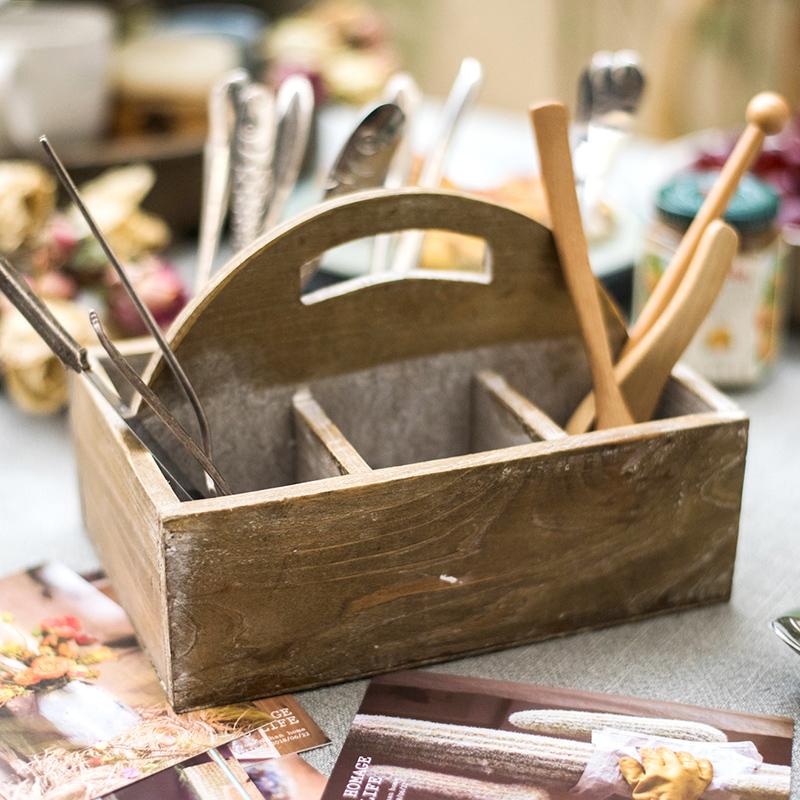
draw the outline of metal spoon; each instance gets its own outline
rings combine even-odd
[[[383,185],[388,189],[398,189],[408,183],[413,162],[413,133],[414,123],[421,101],[421,93],[414,79],[409,73],[399,72],[388,81],[382,97],[383,101],[396,104],[402,111],[405,117],[405,125]],[[392,246],[398,239],[393,233],[376,236],[372,248],[370,273],[384,272],[389,266],[389,257]]]
[[[199,293],[206,285],[211,275],[229,200],[231,149],[238,96],[249,81],[246,70],[238,69],[225,74],[212,88],[208,101],[208,133],[204,149],[203,174],[203,184],[198,255],[195,282],[195,294]]]
[[[595,54],[588,69],[579,81],[578,105],[584,115],[588,103],[589,115],[574,147],[574,158],[585,226],[590,230],[601,230],[605,224],[600,210],[607,177],[614,157],[629,133],[645,87],[645,80],[636,51],[622,50],[617,52],[601,51]]]
[[[772,629],[779,638],[797,653],[800,653],[800,610],[795,610],[773,620],[771,624]]]
[[[267,204],[267,209],[260,232],[265,233],[272,229],[280,220],[287,201],[297,181],[308,143],[314,113],[314,92],[310,81],[303,75],[292,75],[282,83],[277,93],[276,102],[277,130],[273,169],[273,193]]]
[[[383,185],[404,129],[405,118],[401,109],[395,103],[382,103],[369,111],[359,122],[339,152],[326,179],[323,190],[323,201],[354,192]],[[316,259],[303,267],[301,280],[305,286],[319,267],[320,259]]]
[[[478,95],[483,79],[483,69],[481,63],[473,58],[465,58],[462,62],[445,104],[441,117],[439,131],[424,161],[417,184],[421,188],[436,189],[441,181],[451,142],[456,129],[465,112],[472,106]],[[415,268],[419,260],[425,233],[416,230],[401,235],[392,264],[392,271],[404,274]]]

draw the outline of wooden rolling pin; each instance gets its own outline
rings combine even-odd
[[[608,428],[631,424],[632,419],[613,374],[613,363],[596,282],[589,263],[588,248],[583,229],[576,192],[568,136],[568,118],[566,109],[562,103],[546,103],[531,107],[530,113],[538,148],[543,186],[549,210],[552,231],[566,283],[578,317],[579,326],[590,367],[595,395],[597,399],[597,428]]]
[[[636,422],[651,419],[674,366],[678,361],[712,307],[726,279],[737,250],[738,236],[732,227],[716,219],[706,229],[681,283],[662,313],[635,346],[625,353],[614,369],[615,377],[628,401],[628,406]],[[567,426],[568,433],[586,432],[591,425],[591,421],[583,430],[572,430]]]
[[[629,339],[623,351],[623,356],[635,348],[657,321],[680,286],[699,243],[709,224],[723,215],[743,175],[751,165],[760,151],[765,137],[780,132],[788,120],[790,112],[785,100],[775,93],[765,92],[755,96],[748,105],[746,115],[748,123],[692,223],[685,233],[676,252],[636,321],[629,331]],[[590,393],[579,405],[568,422],[565,429],[572,434],[590,430],[595,417],[595,398]],[[635,404],[635,399],[623,392],[628,404]],[[646,419],[633,414],[637,422]]]

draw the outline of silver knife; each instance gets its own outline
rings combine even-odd
[[[442,179],[446,159],[454,133],[465,112],[474,104],[483,81],[483,69],[481,63],[473,58],[465,58],[462,62],[443,109],[439,131],[430,150],[425,158],[417,184],[420,188],[437,189]],[[392,264],[392,270],[404,274],[417,267],[425,233],[418,231],[412,231],[402,234]]]
[[[323,200],[383,185],[404,129],[405,115],[396,103],[382,103],[369,111],[357,125],[338,154],[325,182],[323,190]],[[303,267],[303,283],[307,282],[319,267],[320,260],[318,259]]]
[[[266,213],[263,222],[261,232],[266,233],[280,221],[287,201],[297,181],[308,143],[314,111],[314,92],[310,81],[303,75],[292,75],[283,82],[277,92],[276,101],[277,130],[273,168],[273,192],[268,201]]]

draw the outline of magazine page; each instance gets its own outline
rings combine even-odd
[[[425,672],[406,672],[374,679],[369,686],[324,793],[324,800],[495,800],[552,800],[569,797],[692,800],[735,800],[739,798],[789,798],[793,725],[791,720],[656,701]]]
[[[145,653],[140,649],[125,611],[108,595],[61,564],[49,564],[0,580],[0,797],[12,800],[82,800],[102,795],[265,726],[275,732],[269,753],[287,754],[323,744],[329,741],[293,698],[285,697],[176,714],[170,706]]]

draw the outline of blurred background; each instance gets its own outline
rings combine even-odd
[[[568,104],[574,116],[573,153],[594,270],[629,314],[644,302],[696,208],[680,204],[690,195],[703,199],[705,174],[720,168],[742,128],[748,99],[765,88],[783,93],[793,110],[800,100],[800,4],[791,0],[442,0],[264,0],[257,2],[163,2],[128,0],[90,4],[65,0],[0,0],[0,253],[9,256],[81,341],[96,343],[84,317],[87,304],[95,305],[115,338],[141,335],[145,329],[97,243],[58,187],[37,140],[47,133],[159,324],[166,327],[200,286],[197,245],[208,175],[209,99],[218,84],[241,68],[271,103],[288,76],[301,75],[313,88],[314,111],[302,167],[287,203],[271,224],[330,196],[335,164],[371,107],[391,99],[398,73],[415,82],[423,99],[413,115],[407,111],[403,133],[410,159],[398,184],[422,182],[473,192],[547,222],[527,108],[538,100],[556,98]],[[703,335],[708,352],[690,351],[688,357],[710,378],[726,386],[760,381],[779,351],[791,301],[800,207],[800,134],[794,122],[781,136],[769,138],[737,218],[750,275],[746,313],[739,298],[725,301]],[[0,363],[9,397],[28,411],[45,414],[60,410],[67,399],[63,371],[31,330],[0,302]],[[243,106],[231,106],[228,138],[230,227],[220,229],[211,256],[215,270],[256,235],[242,234],[244,210],[258,192],[235,175]],[[482,248],[464,237],[427,235],[418,264],[431,269],[483,269]],[[355,246],[326,256],[310,288],[375,270],[375,256]],[[617,107],[602,108],[600,85],[611,73],[639,79],[627,100],[619,86],[605,86]],[[480,76],[458,105],[460,71],[467,56],[477,60]],[[596,83],[593,112],[581,96],[582,80]],[[730,361],[750,363],[742,378],[738,366],[714,367],[727,351]],[[744,338],[733,331],[745,316],[750,330]],[[746,353],[734,353],[733,341],[746,342]]]

